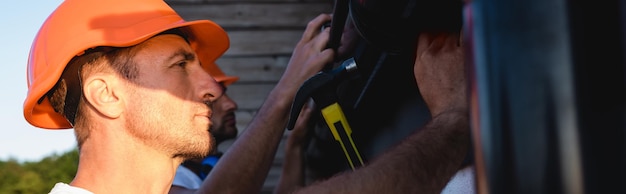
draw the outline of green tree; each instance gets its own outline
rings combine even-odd
[[[78,164],[78,152],[76,148],[60,155],[55,153],[36,162],[19,162],[15,159],[10,159],[7,161],[0,161],[0,194],[35,194],[48,193],[53,186],[58,182],[63,182],[67,183],[71,182],[76,172]]]
[[[0,161],[0,193],[15,193],[14,189],[14,185],[15,185],[20,182],[20,176],[25,173],[24,172],[24,171],[19,163],[16,159],[10,159],[7,161]]]
[[[21,193],[25,194],[30,193],[46,193],[50,191],[48,190],[47,190],[45,185],[44,185],[42,180],[40,174],[37,173],[32,171],[25,171],[20,177],[19,181],[18,183],[14,185],[13,192],[16,193]]]

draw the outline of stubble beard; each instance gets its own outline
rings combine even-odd
[[[212,135],[206,130],[200,132],[196,132],[202,130],[192,129],[194,127],[186,127],[165,125],[161,122],[151,121],[146,120],[145,115],[141,115],[142,118],[131,119],[130,121],[126,123],[126,128],[132,136],[144,143],[146,145],[169,155],[174,158],[184,158],[182,159],[201,158],[206,157],[215,147],[215,141]]]

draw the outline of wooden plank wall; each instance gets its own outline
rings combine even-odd
[[[238,103],[240,109],[236,112],[237,120],[237,125],[241,134],[281,75],[287,65],[293,49],[299,39],[307,23],[321,13],[331,13],[334,1],[330,0],[166,0],[185,20],[207,19],[212,20],[224,28],[229,35],[231,42],[229,50],[216,62],[227,75],[240,76],[240,80],[227,88],[228,95]],[[281,143],[272,167],[265,183],[262,193],[271,193],[277,181],[280,174],[284,149]],[[223,143],[219,149],[226,150],[232,141]]]

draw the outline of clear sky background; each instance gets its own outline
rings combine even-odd
[[[23,116],[23,102],[27,93],[26,72],[26,65],[31,43],[39,28],[51,12],[60,4],[63,0],[16,0],[18,1],[5,2],[4,6],[0,6],[0,59],[2,63],[0,74],[1,85],[0,92],[0,132],[0,160],[5,160],[12,158],[22,161],[36,161],[55,153],[64,153],[76,147],[73,130],[49,130],[34,127],[27,123]]]

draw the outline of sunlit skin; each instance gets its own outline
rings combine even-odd
[[[181,36],[168,34],[153,37],[136,46],[133,51],[132,60],[138,68],[138,76],[133,80],[124,79],[105,66],[104,69],[83,78],[86,112],[90,119],[91,132],[81,149],[79,166],[77,175],[70,185],[81,187],[96,193],[167,193],[176,168],[184,159],[204,156],[215,147],[208,130],[213,112],[210,104],[223,95],[222,88],[208,73],[204,71],[189,44]],[[132,176],[115,172],[132,172]]]
[[[161,35],[146,42],[144,46],[158,49],[144,49],[136,54],[135,60],[138,64],[149,66],[145,68],[141,67],[137,88],[133,90],[136,98],[129,98],[127,128],[139,139],[156,147],[160,147],[173,156],[182,156],[186,158],[202,156],[212,150],[214,144],[207,131],[213,111],[207,105],[210,95],[209,88],[216,88],[221,90],[221,86],[202,69],[193,51],[181,36],[173,35]],[[213,95],[222,95],[222,92]],[[162,134],[167,131],[167,135]]]

